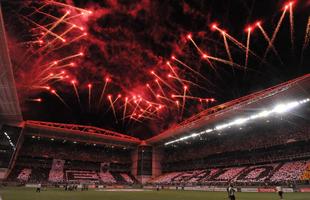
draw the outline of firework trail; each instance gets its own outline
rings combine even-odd
[[[302,65],[304,57],[304,52],[308,46],[309,45],[310,35],[310,17],[308,17],[308,20],[306,29],[305,33],[304,40],[302,47],[300,62],[300,66]]]
[[[266,32],[261,25],[261,23],[259,22],[257,22],[256,25],[262,33],[265,39],[268,43],[268,47],[269,45],[270,47],[273,51],[283,66],[283,62],[280,56],[274,46],[271,42],[271,40],[267,34]]]
[[[248,55],[250,43],[250,37],[252,29],[250,26],[247,30],[247,38],[246,53],[245,64],[245,68],[247,68],[248,64]]]
[[[263,57],[263,61],[265,61],[266,58],[268,53],[271,48],[271,44],[272,46],[276,38],[278,32],[280,28],[285,15],[288,8],[288,6],[285,6],[285,7],[284,11],[283,11],[281,16],[276,27],[271,39],[269,44],[265,52]]]

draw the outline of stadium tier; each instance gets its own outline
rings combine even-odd
[[[23,183],[56,183],[60,184],[67,183],[80,183],[115,184],[131,184],[136,183],[136,181],[130,173],[131,160],[130,159],[130,151],[126,149],[117,147],[114,148],[101,146],[95,146],[92,144],[80,144],[75,142],[71,142],[63,140],[56,140],[48,138],[34,137],[29,137],[25,137],[18,156],[8,179],[8,181]]]
[[[296,161],[267,164],[247,166],[237,167],[219,168],[215,168],[199,170],[188,171],[174,172],[167,173],[156,178],[148,182],[153,184],[176,185],[221,185],[225,186],[229,181],[237,185],[264,185],[262,186],[271,185],[289,185],[293,183],[308,183],[304,180],[307,180],[308,169],[310,165],[310,161],[306,160]]]

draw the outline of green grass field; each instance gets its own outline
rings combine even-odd
[[[4,200],[222,200],[226,199],[227,200],[226,193],[222,192],[212,192],[190,191],[167,191],[169,190],[161,191],[125,192],[107,192],[97,191],[91,190],[82,192],[80,191],[70,192],[66,192],[60,189],[49,189],[40,193],[35,193],[35,189],[31,188],[1,188],[0,193],[3,199]],[[237,200],[275,200],[279,199],[275,193],[236,193]],[[284,197],[285,200],[310,200],[310,193],[287,193]]]

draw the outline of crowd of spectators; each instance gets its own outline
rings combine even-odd
[[[227,130],[219,135],[209,135],[203,136],[199,139],[195,138],[194,140],[176,144],[175,147],[166,148],[165,159],[168,162],[173,162],[192,159],[200,159],[217,154],[242,151],[253,151],[257,149],[263,149],[298,141],[310,141],[310,125],[301,123],[299,125],[286,123],[284,124],[282,120],[266,123],[262,126],[261,124],[254,124],[250,127],[244,127],[242,130],[238,129],[233,129]],[[200,154],[196,154],[198,150]],[[267,159],[265,155],[263,159]]]
[[[22,146],[22,151],[20,151],[20,156],[27,156],[49,158],[54,158],[66,160],[92,161],[95,162],[112,162],[112,161],[120,163],[131,163],[130,156],[130,151],[126,149],[120,148],[116,148],[106,147],[98,145],[94,146],[95,145],[90,145],[75,143],[62,140],[53,140],[41,138],[40,139],[36,138],[26,137],[24,142]]]
[[[297,161],[293,162],[286,163],[280,168],[276,171],[270,179],[272,182],[285,181],[291,181],[300,180],[304,172],[307,168],[307,161]]]
[[[196,155],[193,155],[191,159],[185,160],[182,159],[178,160],[173,159],[171,160],[166,160],[169,158],[164,158],[163,168],[165,172],[174,171],[181,171],[199,169],[209,168],[216,167],[237,166],[246,165],[253,165],[278,162],[286,160],[302,159],[305,158],[310,157],[310,141],[296,141],[271,147],[267,148],[263,148],[251,150],[236,151],[230,152],[220,153],[211,155],[201,158],[196,158]],[[204,153],[199,151],[199,155]],[[184,152],[181,150],[180,155]],[[184,154],[188,154],[185,151]]]
[[[12,170],[7,181],[23,183],[48,183],[63,184],[67,182],[93,181],[93,182],[105,184],[115,184],[122,183],[131,184],[135,182],[135,180],[131,178],[130,172],[131,160],[131,153],[128,149],[109,147],[97,145],[82,144],[64,141],[62,140],[53,140],[45,138],[32,137],[26,136]],[[102,164],[106,164],[105,171],[102,171]]]
[[[302,160],[304,161],[296,161],[281,163],[241,167],[221,168],[189,171],[175,172],[169,172],[154,179],[150,181],[150,183],[157,184],[174,184],[172,185],[181,184],[206,184],[208,185],[231,182],[238,183],[255,183],[264,184],[268,183],[273,184],[286,182],[289,183],[303,180],[303,175],[307,169],[309,161]]]

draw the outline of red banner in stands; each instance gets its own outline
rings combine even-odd
[[[258,192],[276,192],[276,189],[274,188],[258,188]]]
[[[310,188],[300,188],[300,192],[310,192]]]

